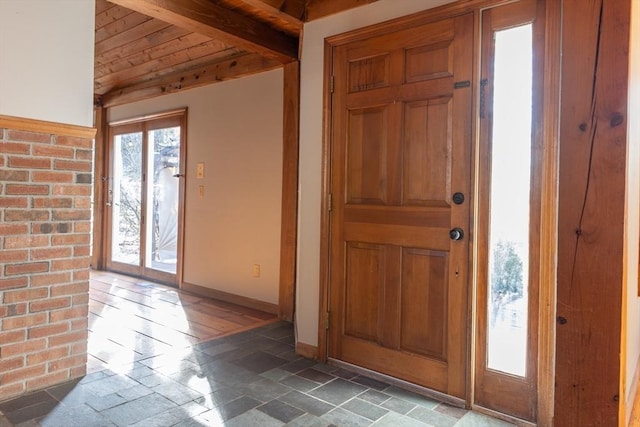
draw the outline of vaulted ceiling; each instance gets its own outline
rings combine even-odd
[[[110,0],[96,0],[95,37],[95,61],[94,88],[96,104],[108,107],[277,68],[289,62],[298,60],[300,40],[304,22],[372,2],[377,0]]]

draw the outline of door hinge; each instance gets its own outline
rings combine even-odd
[[[330,92],[333,93],[334,93],[335,85],[335,77],[333,74],[330,79]]]
[[[328,330],[330,326],[330,313],[328,310],[325,314],[324,325],[325,323],[325,329]]]
[[[327,199],[327,206],[328,212],[331,212],[332,210],[332,193],[329,193]]]

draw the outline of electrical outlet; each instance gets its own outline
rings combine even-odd
[[[204,164],[203,162],[199,162],[198,164],[197,162],[196,173],[196,178],[199,179],[203,179],[204,177]]]
[[[256,278],[259,278],[261,274],[260,268],[260,264],[253,264],[252,269],[252,276]]]
[[[198,187],[198,193],[200,198],[204,198],[204,185],[203,187],[202,185]]]

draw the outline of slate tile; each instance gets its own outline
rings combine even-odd
[[[453,427],[458,421],[458,419],[453,417],[448,416],[436,411],[422,407],[423,406],[418,406],[408,413],[407,416],[418,420],[427,424],[436,426],[441,427]]]
[[[204,396],[195,400],[195,402],[210,409],[216,409],[223,406],[225,404],[242,396],[240,392],[230,387],[226,387]]]
[[[261,373],[260,376],[270,379],[274,381],[280,381],[288,377],[292,376],[292,374],[279,368],[275,368],[268,371]]]
[[[470,411],[457,422],[456,427],[512,427],[515,425],[505,421],[499,420],[476,412]]]
[[[56,408],[56,406],[60,405],[53,397],[46,395],[48,399],[35,401],[34,400],[30,401],[31,405],[15,408],[15,406],[11,412],[1,408],[1,410],[9,421],[14,424],[19,424],[32,419],[37,418],[44,417]],[[14,402],[8,402],[11,404]],[[41,392],[45,394],[47,393]]]
[[[111,394],[137,386],[139,383],[136,381],[123,375],[115,375],[113,376],[107,377],[84,385],[90,392],[98,396],[105,396]]]
[[[417,406],[416,404],[409,402],[405,400],[394,397],[391,398],[380,404],[380,406],[400,414],[406,414]]]
[[[309,380],[313,381],[317,383],[322,384],[326,383],[334,379],[335,377],[329,374],[310,368],[297,373],[296,375]]]
[[[51,395],[44,391],[39,392],[31,393],[12,400],[6,402],[0,403],[0,411],[4,413],[5,415],[12,412],[32,406],[38,405],[43,403],[54,402],[55,404],[55,399]],[[65,385],[65,387],[69,387],[69,385]]]
[[[246,427],[250,426],[271,427],[280,427],[284,425],[281,421],[273,418],[267,414],[254,409],[253,409],[226,422],[224,427]]]
[[[280,381],[283,384],[294,389],[298,390],[302,392],[308,392],[320,386],[319,384],[297,376],[298,375],[292,375]]]
[[[168,410],[176,407],[177,405],[166,398],[154,392],[153,394],[142,397],[133,401],[128,402],[119,406],[105,410],[101,413],[118,426],[127,426],[159,414]]]
[[[244,384],[234,387],[241,393],[262,402],[267,402],[277,398],[291,391],[291,388],[277,382],[265,378],[249,384]]]
[[[258,410],[284,423],[287,423],[303,415],[305,412],[301,410],[278,400],[274,400],[258,407],[257,410]]]
[[[433,427],[412,418],[394,412],[390,412],[372,425],[378,427]]]
[[[391,398],[391,396],[381,392],[374,390],[368,390],[358,396],[361,399],[371,403],[379,405],[384,402]]]
[[[370,420],[375,421],[388,413],[389,411],[378,406],[372,404],[363,400],[356,398],[345,402],[341,407],[347,410]]]
[[[311,414],[306,414],[286,424],[286,427],[326,427],[330,425],[330,422],[324,420]]]
[[[336,405],[340,405],[350,399],[365,391],[367,389],[360,385],[338,378],[324,385],[309,392],[309,394],[313,396]]]
[[[254,408],[260,405],[261,402],[246,396],[242,396],[242,397],[224,404],[220,409],[220,413],[225,421],[229,420]]]
[[[357,374],[351,371],[341,368],[339,368],[339,369],[331,373],[332,375],[345,379],[349,380],[358,376]]]
[[[288,363],[280,367],[282,369],[289,372],[296,373],[311,367],[315,365],[317,362],[307,359],[303,358],[299,358],[298,360]]]
[[[181,384],[174,381],[166,381],[164,383],[152,388],[153,391],[165,397],[178,405],[184,404],[197,398],[202,396],[201,394]]]
[[[203,407],[192,402],[189,403],[189,404],[171,409],[131,425],[131,427],[161,427],[172,426],[182,421],[199,415],[207,411],[207,408]]]
[[[111,421],[98,412],[86,405],[78,405],[80,406],[70,407],[60,406],[56,408],[44,417],[38,420],[40,426],[47,427],[107,427],[116,426]]]
[[[362,385],[371,389],[376,389],[374,390],[382,391],[391,386],[388,384],[374,379],[359,375],[351,379],[351,381]]]
[[[325,420],[329,421],[337,426],[342,427],[366,427],[371,425],[372,421],[370,420],[340,408],[335,408],[335,409],[326,414],[321,417]]]
[[[414,393],[410,391],[393,386],[391,386],[385,390],[385,393],[390,395],[429,409],[433,409],[440,403],[434,400],[424,396]]]
[[[460,419],[470,411],[464,409],[445,404],[446,403],[440,403],[434,410],[441,413],[455,418]]]
[[[292,391],[278,399],[290,405],[317,416],[321,416],[334,408],[334,406],[310,396],[296,391]]]
[[[287,361],[267,353],[261,351],[257,351],[242,358],[232,363],[248,370],[259,374],[280,366],[285,365]]]

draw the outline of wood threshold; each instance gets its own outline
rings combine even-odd
[[[534,427],[539,424],[529,422],[515,417],[510,416],[500,412],[489,409],[479,405],[473,405],[472,410],[477,412],[515,425],[519,427]],[[545,425],[544,423],[539,425]]]
[[[58,135],[62,136],[77,137],[91,139],[95,138],[96,128],[61,123],[41,120],[3,115],[0,115],[0,128],[6,128],[25,131]]]
[[[202,296],[254,309],[273,314],[278,314],[278,305],[269,303],[246,297],[222,291],[193,284],[184,281],[180,290]]]

